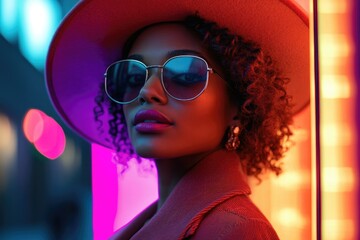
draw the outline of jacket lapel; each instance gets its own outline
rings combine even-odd
[[[240,161],[236,153],[221,150],[211,154],[204,159],[192,169],[181,179],[158,212],[154,214],[156,210],[156,202],[154,203],[124,228],[122,230],[122,234],[117,239],[148,240],[171,239],[181,239],[189,236],[196,231],[197,226],[200,222],[198,218],[202,218],[206,211],[209,211],[218,204],[236,195],[245,194],[250,194],[250,189],[246,182],[241,167]],[[151,218],[146,224],[146,220]]]

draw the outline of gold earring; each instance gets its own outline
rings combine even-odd
[[[235,125],[231,126],[229,131],[228,134],[228,139],[225,145],[225,148],[229,151],[233,151],[237,149],[239,147],[240,143],[239,135],[240,133],[240,126],[238,125]]]

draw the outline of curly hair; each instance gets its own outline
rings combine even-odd
[[[288,148],[286,144],[292,134],[290,127],[292,120],[291,106],[290,102],[291,98],[287,93],[285,87],[289,79],[282,76],[270,56],[266,55],[257,43],[246,40],[242,37],[231,33],[227,28],[219,26],[214,22],[203,19],[197,13],[187,17],[183,22],[179,22],[198,36],[208,50],[215,56],[225,75],[231,100],[237,104],[239,119],[242,129],[240,136],[241,144],[237,151],[247,174],[261,180],[259,176],[268,169],[278,175],[282,172],[282,164],[281,159]],[[125,153],[141,161],[132,148],[127,133],[121,105],[108,101],[108,111],[114,117],[109,121],[110,127],[109,133],[116,151],[120,153]],[[99,121],[99,116],[103,113],[104,93],[102,89],[96,98],[97,108],[96,120]],[[137,36],[147,28],[146,26],[132,35],[125,45],[123,53],[125,58]],[[127,166],[125,160],[120,163]]]
[[[111,116],[108,122],[109,126],[109,131],[108,133],[111,139],[105,139],[114,147],[115,153],[113,160],[116,163],[121,164],[123,168],[122,171],[123,173],[128,167],[128,161],[133,158],[137,160],[140,164],[141,158],[137,155],[132,147],[126,127],[125,118],[123,112],[122,105],[114,102],[108,99],[104,90],[105,88],[103,81],[99,86],[99,90],[97,95],[95,98],[95,103],[96,105],[93,110],[95,120],[98,124],[98,128],[99,134],[103,134],[103,122],[101,118],[105,113],[105,108]]]

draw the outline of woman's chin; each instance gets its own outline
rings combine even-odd
[[[136,151],[137,155],[143,158],[155,159],[166,158],[167,156],[167,155],[163,150],[155,149],[152,147],[150,148],[142,146],[141,147],[135,148],[135,153]]]

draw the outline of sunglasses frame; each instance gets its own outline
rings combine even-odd
[[[109,65],[106,70],[104,75],[105,79],[105,91],[108,97],[113,101],[119,104],[124,104],[122,105],[128,104],[133,102],[137,99],[139,98],[140,92],[139,93],[137,97],[130,101],[124,102],[119,101],[110,96],[110,95],[107,88],[107,73],[110,68],[115,65],[122,62],[127,62],[131,61],[136,62],[144,66],[146,71],[145,79],[144,84],[141,88],[143,88],[149,76],[149,69],[158,68],[162,69],[161,70],[160,75],[160,79],[162,86],[164,90],[167,94],[168,95],[174,99],[181,101],[190,101],[195,99],[201,95],[204,92],[208,85],[209,77],[209,72],[211,73],[215,73],[218,75],[216,71],[212,68],[210,68],[207,62],[204,58],[194,55],[178,55],[170,58],[165,61],[164,64],[160,65],[152,65],[148,66],[144,63],[138,60],[132,59],[125,59],[117,61]],[[169,93],[164,84],[163,75],[165,65],[170,61],[177,58],[181,58],[182,57],[187,57],[196,58],[201,60],[205,63],[207,71],[206,78],[206,82],[204,88],[195,96],[190,98],[184,99],[176,97]]]

